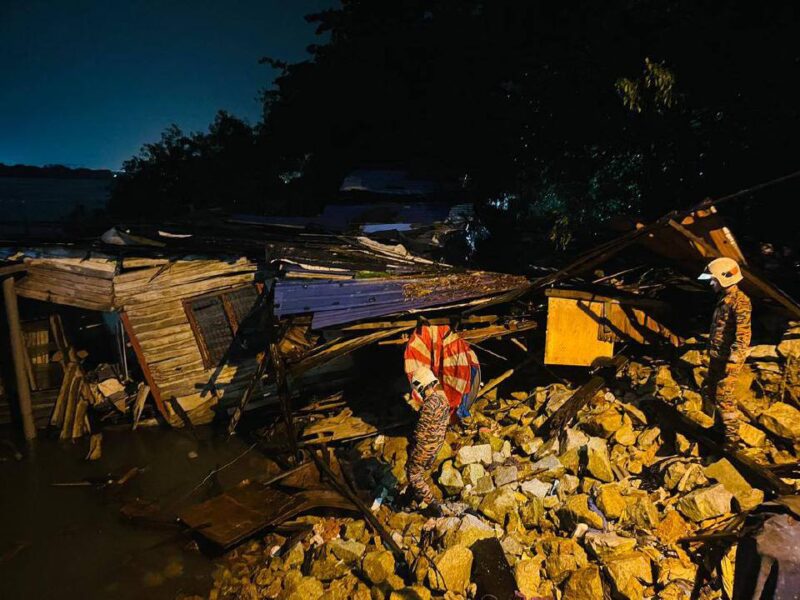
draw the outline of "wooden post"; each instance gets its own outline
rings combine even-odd
[[[14,281],[13,277],[7,277],[3,282],[3,292],[9,330],[9,335],[15,372],[17,392],[24,433],[26,440],[36,439],[36,430],[32,414],[31,393],[26,368],[25,350],[20,320]]]

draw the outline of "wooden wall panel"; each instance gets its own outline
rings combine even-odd
[[[603,309],[603,302],[596,302],[566,298],[550,297],[548,301],[548,312],[544,363],[556,365],[590,366],[597,357],[613,357],[614,343],[598,339],[598,319],[602,319]]]
[[[254,357],[237,364],[205,368],[197,341],[184,308],[183,301],[200,295],[222,291],[253,283],[257,266],[243,258],[227,261],[201,260],[178,261],[148,266],[144,263],[125,263],[139,264],[144,267],[116,275],[114,282],[115,302],[125,310],[132,330],[136,336],[144,359],[164,401],[165,415],[174,426],[182,423],[172,407],[170,399],[174,398],[195,424],[209,422],[214,416],[213,408],[224,395],[227,401],[236,402],[257,365]]]

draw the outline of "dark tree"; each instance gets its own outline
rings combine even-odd
[[[115,200],[120,207],[134,199],[154,208],[221,205],[230,208],[277,212],[291,208],[311,211],[319,202],[333,200],[343,176],[354,167],[389,164],[462,183],[464,197],[475,200],[493,233],[492,251],[508,257],[510,243],[524,242],[530,253],[509,253],[523,262],[546,248],[576,248],[592,242],[603,224],[617,214],[638,214],[648,218],[797,169],[800,56],[797,9],[786,3],[723,4],[700,0],[624,0],[617,2],[519,2],[515,0],[400,0],[393,2],[342,0],[341,7],[309,16],[325,43],[310,47],[310,60],[291,65],[264,59],[284,71],[264,95],[264,120],[254,130],[230,117],[220,116],[209,134],[186,136],[174,130],[129,163]]]

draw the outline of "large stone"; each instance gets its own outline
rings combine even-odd
[[[448,461],[443,463],[441,472],[438,481],[445,493],[452,496],[458,494],[464,487],[464,483],[461,474],[453,465],[452,461]]]
[[[538,477],[543,478],[554,478],[564,473],[565,469],[563,465],[556,456],[549,455],[533,463],[531,467],[533,473],[537,474]]]
[[[658,600],[690,600],[692,597],[692,592],[694,585],[687,582],[677,581],[669,584],[659,591]]]
[[[603,584],[599,568],[595,566],[590,566],[571,573],[563,588],[562,593],[561,600],[604,600],[604,595]]]
[[[595,478],[605,482],[610,482],[614,481],[614,476],[608,452],[608,448],[605,439],[594,437],[589,440],[586,446],[586,470]]]
[[[669,365],[661,365],[657,367],[655,378],[655,383],[657,387],[672,386],[676,386],[678,385],[674,377],[671,369]]]
[[[682,361],[692,366],[701,366],[703,363],[703,354],[699,350],[693,349],[687,351],[680,357]]]
[[[594,556],[600,560],[603,561],[618,555],[625,554],[635,549],[637,543],[636,539],[623,537],[613,532],[587,532],[583,539],[585,546],[589,548]]]
[[[573,572],[588,566],[588,558],[582,547],[574,539],[552,538],[542,542],[542,548],[546,556],[545,563],[545,570],[548,578],[559,585]]]
[[[664,476],[664,485],[669,491],[688,492],[698,487],[706,485],[708,481],[701,465],[695,463],[683,461],[675,461],[666,468]]]
[[[525,597],[530,598],[536,596],[541,582],[541,576],[540,569],[542,560],[534,559],[523,559],[516,564],[514,570],[514,574],[518,589]]]
[[[520,426],[515,428],[510,437],[514,444],[526,455],[532,455],[538,450],[543,440],[536,438],[530,426]]]
[[[576,475],[579,474],[581,458],[581,449],[575,448],[559,456],[558,459],[568,472]]]
[[[344,577],[332,581],[323,595],[319,600],[350,600],[359,584],[358,578],[351,574]]]
[[[695,522],[724,515],[730,512],[733,496],[721,483],[710,487],[701,488],[689,493],[685,496],[677,503],[677,507],[683,515]]]
[[[393,591],[390,593],[389,600],[431,600],[431,591],[421,585],[414,585],[416,586],[405,587],[399,590]]]
[[[633,491],[630,495],[626,497],[626,507],[620,521],[622,523],[631,523],[643,530],[651,530],[657,526],[659,522],[659,514],[657,509],[647,493],[640,491]]]
[[[462,472],[464,483],[474,486],[476,486],[481,478],[483,478],[486,474],[485,468],[479,463],[472,463],[474,464],[467,465]]]
[[[493,452],[497,452],[501,450],[504,440],[496,435],[490,430],[482,427],[479,431],[479,437],[480,441],[484,443],[488,443],[492,448]]]
[[[678,540],[688,535],[691,530],[690,526],[676,510],[669,510],[664,516],[655,531],[656,536],[664,543],[669,545],[673,544]]]
[[[624,446],[632,446],[636,444],[637,440],[637,435],[631,424],[625,424],[623,427],[615,432],[613,436],[614,441]]]
[[[613,558],[605,563],[606,572],[617,596],[625,600],[642,600],[644,596],[644,588],[642,584],[649,584],[653,583],[651,562],[647,555],[640,552],[632,552]]]
[[[777,361],[779,358],[777,347],[773,345],[758,345],[750,347],[748,362],[771,361]]]
[[[313,577],[325,582],[331,581],[342,577],[351,572],[352,568],[344,561],[337,558],[330,552],[326,552],[320,557],[313,561],[311,565],[309,574]]]
[[[287,551],[283,557],[283,564],[285,569],[288,570],[294,568],[298,568],[303,564],[305,556],[302,544],[298,541]]]
[[[601,516],[591,510],[588,505],[589,496],[585,494],[577,494],[568,497],[563,508],[559,512],[559,516],[567,527],[571,530],[579,523],[584,523],[593,528],[598,529],[602,529],[604,524]]]
[[[492,460],[493,452],[490,444],[480,444],[482,445],[463,446],[459,449],[456,455],[456,465],[461,466],[480,462],[484,465],[488,465],[492,464]]]
[[[788,329],[784,334],[783,338],[777,347],[777,352],[783,357],[787,359],[800,357],[800,328],[793,326]]]
[[[366,532],[366,523],[362,520],[357,520],[346,524],[344,534],[346,539],[359,541],[363,539]]]
[[[574,449],[580,449],[588,443],[589,437],[580,430],[572,428],[566,428],[559,436],[559,453],[562,454]]]
[[[473,515],[467,514],[461,520],[458,526],[449,528],[444,538],[445,547],[449,547],[458,545],[469,548],[478,540],[492,538],[496,537],[494,527]]]
[[[537,479],[533,479],[528,481],[523,482],[520,487],[520,490],[524,493],[534,497],[543,498],[548,495],[548,494],[552,488],[552,484],[543,482]]]
[[[528,528],[533,528],[541,525],[545,514],[544,502],[542,498],[538,497],[532,497],[520,507],[519,512],[521,520],[524,526]]]
[[[518,477],[518,471],[516,466],[498,466],[492,473],[495,485],[499,487],[516,482]]]
[[[752,487],[747,482],[731,463],[726,458],[721,460],[706,467],[704,472],[707,477],[714,479],[725,486],[726,490],[733,494],[741,511],[748,511],[759,505],[764,500],[764,495],[763,491]]]
[[[362,570],[367,579],[374,584],[379,584],[385,581],[390,575],[394,574],[395,564],[395,560],[393,554],[388,551],[375,551],[367,554],[362,561]]]
[[[526,498],[518,494],[513,490],[508,487],[495,490],[486,495],[480,505],[480,510],[485,516],[501,525],[504,525],[508,514],[516,511],[519,505],[520,501]]]
[[[741,439],[745,444],[751,447],[761,448],[765,446],[767,441],[767,436],[763,431],[749,424],[750,423],[740,422],[738,432]]]
[[[611,406],[599,412],[590,414],[583,422],[582,426],[592,434],[605,438],[610,437],[624,425],[623,415],[615,406]]]
[[[800,441],[800,411],[792,406],[782,402],[775,402],[759,416],[759,422],[768,430],[778,436],[789,440]]]
[[[616,519],[621,516],[627,505],[625,500],[621,493],[619,485],[615,483],[610,483],[599,486],[596,498],[596,504],[606,517],[610,519]]]
[[[491,477],[488,473],[482,477],[478,480],[473,489],[473,493],[481,495],[487,494],[495,490],[495,486]]]
[[[526,548],[515,536],[508,534],[501,541],[501,548],[507,557],[514,557],[509,560],[513,563],[516,558],[521,556]],[[507,529],[509,531],[518,531],[516,524],[512,524],[510,519]]]
[[[461,546],[454,546],[447,549],[434,559],[435,569],[430,569],[428,573],[428,580],[431,588],[443,592],[454,592],[460,594],[464,594],[470,582],[470,577],[473,560],[473,554],[468,548]]]
[[[317,600],[323,595],[324,589],[323,585],[320,581],[313,577],[302,577],[294,583],[279,596],[280,600]]]
[[[657,562],[656,566],[658,571],[657,584],[664,586],[676,581],[684,581],[694,583],[697,572],[697,566],[688,560],[682,560],[679,558],[665,558]]]
[[[352,564],[360,561],[366,550],[366,545],[357,541],[348,541],[337,539],[329,542],[329,546],[334,556],[348,564]]]

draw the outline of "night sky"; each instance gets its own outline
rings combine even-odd
[[[295,62],[308,56],[304,48],[316,41],[313,25],[306,23],[302,16],[333,6],[335,0],[121,1],[94,2],[82,1],[0,0],[0,164],[55,164],[116,169],[146,142],[158,139],[162,130],[173,122],[186,131],[205,129],[219,108],[255,123],[260,117],[259,92],[270,84],[277,72],[257,62],[262,55]]]

